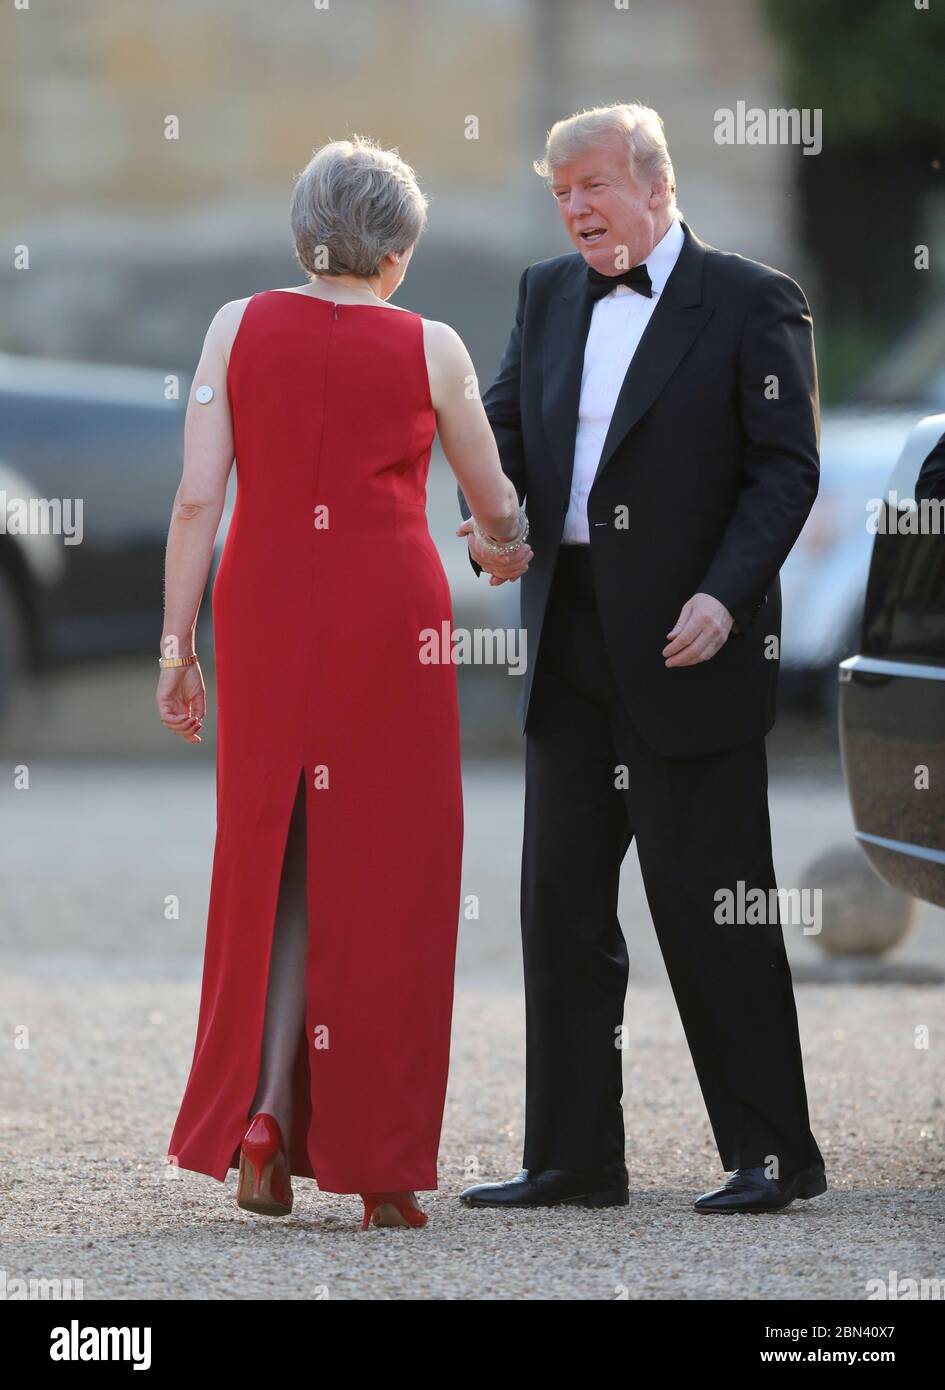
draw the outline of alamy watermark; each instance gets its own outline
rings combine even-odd
[[[800,145],[805,156],[820,154],[822,147],[822,108],[764,108],[748,107],[745,101],[739,100],[734,108],[718,108],[714,114],[715,126],[714,139],[717,144],[760,145]]]
[[[66,545],[80,544],[83,538],[83,499],[66,498],[8,497],[6,490],[0,488],[0,534],[19,535],[62,535]]]
[[[509,675],[522,675],[527,669],[527,632],[524,628],[492,629],[477,628],[472,630],[452,627],[445,619],[438,628],[423,628],[419,634],[420,648],[419,653],[420,663],[426,665],[455,664],[492,665],[507,666]]]
[[[0,1301],[69,1301],[83,1298],[83,1281],[79,1278],[44,1276],[23,1277],[9,1274],[6,1269],[0,1268]]]
[[[866,1280],[866,1299],[873,1300],[908,1301],[945,1299],[945,1278],[918,1278],[900,1275],[898,1271],[892,1269],[885,1280],[877,1277]]]
[[[822,929],[822,890],[803,888],[748,888],[743,880],[739,880],[734,889],[720,888],[714,894],[715,905],[714,922],[723,925],[761,925],[772,923],[802,927],[805,935],[819,934]]]
[[[866,504],[867,519],[866,528],[869,534],[897,534],[904,535],[925,534],[939,535],[945,533],[945,499],[935,498],[924,498],[918,501],[910,497],[900,499],[898,493],[893,489],[886,498],[870,498]]]

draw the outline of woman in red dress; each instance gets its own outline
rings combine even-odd
[[[209,327],[187,407],[183,477],[175,499],[167,547],[165,620],[157,704],[166,728],[198,745],[206,693],[192,644],[234,454],[238,497],[212,595],[217,683],[217,829],[194,1059],[167,1152],[172,1163],[222,1179],[239,1167],[238,1202],[248,1210],[282,1216],[292,1209],[291,1175],[314,1178],[322,1190],[364,1195],[364,1223],[422,1225],[416,1191],[434,1189],[449,1057],[463,824],[455,666],[448,649],[430,662],[430,636],[452,628],[450,592],[425,519],[425,483],[436,431],[481,532],[499,552],[505,578],[518,578],[531,557],[516,493],[501,469],[468,354],[453,329],[390,304],[426,218],[426,199],[398,154],[359,138],[322,147],[297,180],[291,225],[306,285],[261,292],[223,306]]]

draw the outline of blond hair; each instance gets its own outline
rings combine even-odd
[[[610,105],[587,109],[556,122],[548,132],[544,157],[533,164],[536,173],[548,180],[552,179],[555,167],[592,147],[609,134],[616,134],[625,140],[631,175],[643,182],[666,179],[670,206],[675,207],[676,182],[675,175],[666,140],[662,118],[655,109],[636,103],[614,103]]]

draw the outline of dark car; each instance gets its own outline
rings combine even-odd
[[[883,496],[873,510],[876,528],[864,608],[859,653],[840,663],[840,726],[842,757],[857,839],[879,876],[891,884],[936,905],[945,906],[945,414],[924,417],[909,436]]]
[[[149,370],[0,356],[0,711],[23,669],[88,657],[157,650],[162,620],[164,551],[171,505],[180,478],[184,416],[190,378]]]

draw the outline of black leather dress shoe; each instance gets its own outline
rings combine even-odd
[[[766,1178],[764,1167],[739,1168],[730,1175],[723,1186],[700,1196],[694,1203],[695,1210],[705,1213],[720,1214],[762,1212],[780,1210],[797,1198],[808,1200],[827,1191],[824,1165],[816,1164],[779,1179]]]
[[[489,1207],[547,1207],[559,1205],[570,1205],[593,1208],[629,1205],[627,1170],[603,1172],[579,1172],[564,1170],[523,1170],[516,1177],[504,1182],[472,1186],[460,1194],[460,1199],[466,1206]]]

